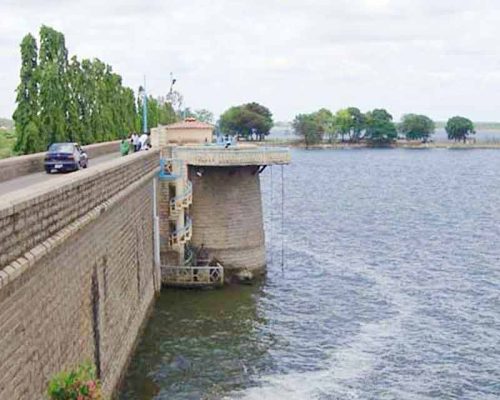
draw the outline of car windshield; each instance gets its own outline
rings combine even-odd
[[[73,153],[74,149],[74,145],[71,143],[53,143],[49,148],[49,152],[52,153]]]

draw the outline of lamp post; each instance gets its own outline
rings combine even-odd
[[[142,86],[139,87],[139,93],[142,97],[143,103],[143,133],[147,133],[147,95],[145,87],[145,78],[144,80],[144,87]]]

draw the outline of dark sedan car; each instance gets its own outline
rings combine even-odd
[[[88,156],[78,143],[54,143],[49,146],[44,162],[45,171],[48,173],[62,171],[74,171],[83,168],[87,168],[88,164]]]

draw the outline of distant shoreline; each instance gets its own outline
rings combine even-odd
[[[420,143],[400,141],[386,146],[376,146],[365,143],[325,143],[312,145],[308,146],[303,142],[299,140],[282,140],[279,139],[275,140],[268,140],[260,142],[252,142],[264,146],[287,146],[291,147],[315,150],[328,149],[370,149],[391,148],[414,149],[500,149],[500,143],[487,143],[489,142],[469,143],[441,142]]]

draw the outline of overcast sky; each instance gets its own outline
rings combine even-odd
[[[70,55],[76,54],[80,59],[96,57],[110,64],[124,79],[124,83],[135,90],[146,74],[148,91],[155,96],[168,92],[170,71],[177,77],[177,88],[184,96],[186,107],[209,109],[217,115],[233,105],[255,100],[269,107],[277,120],[292,120],[295,114],[326,107],[334,111],[345,106],[357,106],[364,111],[378,107],[385,107],[397,118],[408,112],[424,113],[440,121],[459,113],[477,121],[500,121],[500,0],[213,0],[209,1],[185,0],[89,0],[0,0],[0,116],[10,117],[15,107],[15,95],[20,65],[19,44],[25,33],[32,32],[37,38],[40,25],[46,24],[64,33]]]

